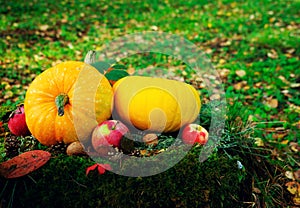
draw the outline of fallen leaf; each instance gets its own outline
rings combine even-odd
[[[74,49],[74,45],[73,47],[72,43],[68,43],[67,45],[69,48],[70,49]]]
[[[252,190],[254,193],[259,194],[261,193],[260,189],[259,189],[255,187],[253,187]]]
[[[221,96],[220,94],[212,94],[210,97],[211,100],[220,100]]]
[[[289,143],[289,140],[284,140],[280,142],[281,144],[285,145]]]
[[[13,97],[14,93],[11,91],[6,91],[4,97],[2,98],[7,99],[8,99],[12,97]]]
[[[287,190],[292,194],[294,195],[299,193],[300,191],[300,184],[298,182],[294,181],[290,181],[289,183],[288,181],[285,185],[287,186]]]
[[[220,70],[219,69],[219,74],[222,79],[223,79],[227,78],[230,72],[230,70],[225,68]]]
[[[284,83],[286,84],[290,84],[288,80],[285,80],[287,79],[283,76],[281,74],[278,78]]]
[[[66,15],[65,14],[61,20],[61,24],[62,23],[64,24],[68,22],[68,19]]]
[[[211,190],[203,190],[203,200],[204,202],[208,202],[209,201],[210,191]]]
[[[226,40],[228,41],[222,42],[221,41],[220,46],[224,47],[225,46],[230,46],[232,42],[230,40]]]
[[[294,178],[295,180],[294,175],[292,171],[287,171],[286,170],[285,175],[288,179],[294,180]]]
[[[254,84],[256,88],[259,88],[263,85],[261,84],[263,83],[259,82]]]
[[[220,59],[219,62],[220,65],[222,65],[226,63],[226,60],[224,59]]]
[[[158,26],[154,25],[153,24],[150,28],[152,29],[150,30],[157,31],[158,30]]]
[[[290,110],[295,112],[299,114],[300,114],[300,106],[294,105],[295,104],[290,104],[289,107]]]
[[[164,152],[165,150],[166,149],[161,149],[157,151],[158,154]]]
[[[295,175],[293,175],[295,179],[296,180],[300,180],[300,169],[299,168],[296,172],[295,170],[293,174]]]
[[[293,54],[295,51],[295,49],[293,48],[290,49],[289,48],[286,52],[290,54]]]
[[[300,83],[291,83],[290,86],[292,88],[299,88],[300,87]]]
[[[106,170],[112,170],[111,166],[109,165],[111,164],[101,164],[97,163],[93,165],[88,167],[86,170],[86,175],[88,175],[90,171],[92,171],[96,169],[97,169],[98,173],[100,174],[104,174]]]
[[[264,145],[264,143],[262,139],[260,138],[254,138],[255,142],[254,143],[259,147],[265,146]]]
[[[42,31],[46,31],[49,27],[49,25],[42,25],[38,28]]]
[[[238,70],[234,72],[238,75],[236,76],[242,77],[246,75],[246,71],[244,70]]]
[[[277,59],[278,57],[278,56],[277,52],[273,49],[271,49],[271,51],[267,53],[267,56],[273,59]]]
[[[300,205],[300,196],[297,196],[293,198],[293,201],[295,205]]]
[[[298,143],[294,142],[290,142],[290,144],[289,145],[292,151],[296,152],[300,151],[300,145],[299,147]]]
[[[271,17],[269,20],[270,24],[271,23],[275,22],[276,18],[275,17]]]
[[[280,140],[284,138],[284,137],[288,135],[288,131],[284,131],[286,132],[280,132],[272,134],[272,138],[276,140]],[[288,144],[289,141],[288,140],[284,140],[280,142],[283,144]]]
[[[276,99],[271,99],[267,101],[267,105],[271,107],[272,108],[277,108],[278,106],[278,100]]]
[[[241,82],[239,82],[233,85],[233,86],[235,90],[241,90],[243,86],[243,83]]]
[[[39,168],[45,164],[46,164],[49,159],[50,159],[51,155],[49,152],[41,150],[33,150],[21,154],[15,157],[0,164],[0,174],[4,176],[6,178],[15,178],[23,176]]]
[[[245,98],[246,100],[253,99],[255,97],[252,95],[246,95]]]
[[[247,91],[248,89],[249,91],[250,87],[251,86],[247,85],[243,87],[243,90]]]
[[[239,116],[238,115],[235,119],[235,125],[238,126],[242,126],[243,125],[243,121],[241,117]]]

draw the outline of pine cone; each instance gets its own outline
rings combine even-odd
[[[4,146],[6,155],[6,157],[11,158],[15,156],[19,155],[21,142],[18,138],[18,137],[13,135],[9,135],[5,140],[4,142]]]
[[[62,142],[60,142],[56,144],[50,146],[50,147],[46,150],[55,155],[60,154],[66,154],[66,150],[68,145]]]

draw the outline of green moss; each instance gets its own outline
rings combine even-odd
[[[84,157],[72,157],[61,155],[51,159],[45,166],[27,176],[14,180],[9,180],[3,197],[7,202],[12,195],[12,189],[16,183],[15,191],[14,206],[21,207],[132,207],[202,207],[208,205],[212,207],[240,207],[234,199],[239,197],[241,181],[239,179],[243,172],[239,172],[236,165],[237,158],[231,159],[223,155],[214,155],[202,164],[198,160],[198,155],[195,151],[191,151],[185,158],[172,168],[162,173],[147,177],[128,177],[115,174],[111,172],[107,172],[103,175],[98,175],[97,171],[92,171],[87,177],[85,174],[85,169],[94,163],[90,158]],[[1,184],[7,183],[7,180],[1,178]],[[134,168],[134,164],[125,164],[130,165]],[[134,163],[132,159],[128,163]]]

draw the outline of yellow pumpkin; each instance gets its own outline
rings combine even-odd
[[[201,105],[199,93],[197,92],[195,88],[188,84],[182,82],[160,78],[156,78],[139,76],[128,76],[119,80],[113,85],[114,97],[114,110],[113,115],[127,124],[142,130],[146,130],[160,132],[173,132],[179,130],[184,125],[193,122],[197,117],[200,111]]]
[[[54,144],[58,142],[63,142],[67,144],[79,140],[83,142],[88,140],[92,131],[98,123],[108,119],[111,115],[113,96],[112,88],[108,80],[93,67],[82,62],[72,61],[67,61],[46,70],[36,77],[30,85],[26,93],[24,105],[26,120],[29,129],[33,136],[41,143],[47,146]]]

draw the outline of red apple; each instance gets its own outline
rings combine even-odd
[[[129,131],[127,127],[124,124],[117,120],[107,120],[97,125],[92,134],[92,142],[93,148],[98,152],[102,151],[100,152],[102,153],[103,148],[105,149],[110,146],[118,147],[120,146],[120,142],[124,134],[125,135]]]
[[[26,136],[31,134],[27,126],[25,118],[24,106],[22,105],[21,105],[17,107],[17,108],[10,116],[9,120],[8,121],[8,127],[12,134],[16,135],[17,136]]]
[[[208,140],[208,134],[207,130],[200,125],[196,124],[189,124],[185,126],[182,133],[182,139],[185,144],[189,144],[191,145],[195,143],[198,143],[202,145],[206,144]]]

